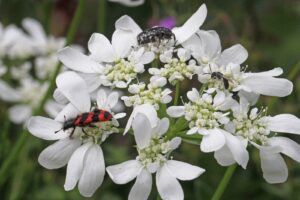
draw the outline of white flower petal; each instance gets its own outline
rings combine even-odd
[[[192,180],[196,178],[206,171],[205,170],[201,168],[187,163],[174,160],[170,160],[166,162],[167,168],[168,168],[172,175],[180,180]]]
[[[64,187],[65,190],[68,191],[73,190],[81,176],[83,168],[84,158],[86,151],[91,147],[92,143],[86,143],[84,144],[78,148],[76,150],[72,155],[69,161],[68,162],[66,176]]]
[[[229,149],[235,161],[245,169],[249,160],[249,154],[247,150],[246,149],[246,145],[245,147],[242,140],[241,140],[236,136],[234,136],[226,131],[220,130],[221,131],[222,131],[226,139],[226,145]]]
[[[53,94],[53,99],[54,97],[55,101],[61,104],[65,104],[69,103],[69,100],[63,95],[61,91],[58,91],[60,90],[56,88]]]
[[[48,118],[37,116],[30,118],[27,124],[27,127],[30,133],[35,136],[42,139],[49,140],[56,140],[68,137],[69,135],[70,134],[66,134],[64,131],[60,130],[62,129],[62,123],[60,123]],[[60,131],[56,133],[55,134],[56,131]]]
[[[32,114],[32,108],[28,105],[22,104],[18,104],[14,106],[13,105],[10,109],[9,107],[9,114],[10,120],[14,123],[19,124],[25,122]]]
[[[145,0],[108,0],[111,2],[116,2],[126,6],[131,7],[139,6],[143,4],[144,4]]]
[[[226,65],[230,63],[238,64],[242,64],[248,57],[248,53],[246,49],[241,45],[240,44],[236,44],[229,48],[224,50],[221,55],[220,62],[221,64]]]
[[[86,112],[90,110],[91,105],[90,98],[87,86],[83,79],[78,75],[74,72],[69,71],[59,75],[56,80],[56,82],[58,89],[62,92],[64,96],[68,98],[71,103],[81,112]]]
[[[126,125],[124,132],[124,134],[126,134],[130,128],[132,124],[132,121],[138,113],[142,113],[147,116],[147,117],[151,124],[152,129],[153,128],[157,126],[158,120],[157,113],[153,105],[147,104],[142,104],[144,105],[139,105],[135,107],[134,108],[131,115],[130,116]]]
[[[213,130],[208,130],[209,132],[209,134],[203,136],[200,146],[201,151],[206,152],[213,152],[217,150],[218,150],[224,146],[226,141],[225,142],[225,137],[222,132],[221,132],[217,129],[211,129]]]
[[[142,30],[135,22],[132,18],[126,15],[125,15],[121,17],[116,21],[115,26],[116,29],[119,29],[127,31],[132,31],[135,36],[137,36],[141,31],[142,33]]]
[[[132,125],[132,126],[134,133],[135,140],[139,149],[142,149],[148,146],[150,141],[151,137],[152,130],[150,121],[149,120],[146,115],[142,114],[143,113],[138,113],[133,120]]]
[[[180,117],[184,115],[185,107],[183,106],[172,106],[167,109],[167,114],[172,117],[176,118]]]
[[[87,56],[76,50],[70,47],[66,47],[64,48],[58,52],[58,57],[59,59],[64,65],[73,70],[85,73],[95,73],[103,68],[103,66],[96,62],[92,60]]]
[[[136,181],[131,190],[129,194],[128,200],[147,200],[150,194],[152,187],[152,177],[150,173],[146,170],[142,170],[140,174],[137,177]]]
[[[293,115],[289,114],[281,114],[271,117],[267,117],[268,124],[268,128],[272,131],[277,132],[287,133],[300,134],[300,119],[297,117]]]
[[[112,36],[112,45],[114,50],[119,58],[123,58],[127,57],[131,49],[132,51],[132,46],[134,46],[135,42],[132,32],[116,29]]]
[[[74,151],[81,145],[81,141],[76,139],[66,138],[60,140],[49,146],[41,152],[39,156],[38,161],[42,166],[48,169],[55,169],[60,168],[66,165]]]
[[[27,32],[32,36],[32,39],[40,45],[46,45],[47,40],[45,39],[47,38],[43,28],[39,22],[33,19],[28,18],[24,18],[22,22],[22,25]]]
[[[206,17],[207,13],[207,9],[205,4],[202,4],[200,8],[185,22],[183,26],[174,28],[173,27],[172,32],[175,34],[177,42],[181,43],[185,41],[193,35],[200,27],[203,23]]]
[[[97,96],[97,106],[100,108],[106,108],[107,106],[108,100],[107,95],[105,91],[106,90],[101,89],[99,91],[98,89]]]
[[[73,104],[70,103],[66,105],[57,115],[55,119],[55,121],[61,122],[63,123],[68,119],[74,118],[78,115],[80,114],[80,113],[77,108],[74,107]]]
[[[139,58],[139,62],[143,64],[147,64],[151,62],[155,59],[155,54],[152,52],[144,52],[144,54]]]
[[[229,148],[228,148],[225,144],[222,148],[214,152],[214,157],[221,166],[229,166],[235,163],[236,162],[234,158],[233,157],[232,153]]]
[[[115,53],[109,40],[102,34],[98,33],[94,33],[90,38],[88,44],[88,48],[91,53],[91,57],[97,61],[100,62],[113,62],[116,57]]]
[[[187,96],[190,101],[195,102],[200,99],[200,96],[198,91],[194,88],[192,90],[187,92]]]
[[[293,84],[289,80],[281,78],[268,77],[264,76],[257,76],[253,75],[246,78],[241,81],[241,84],[249,88],[254,92],[258,94],[261,94],[271,96],[283,97],[288,95],[292,93],[293,88]]]
[[[282,148],[281,153],[282,153],[288,156],[294,160],[298,162],[300,162],[300,145],[294,141],[288,138],[284,137],[273,137],[268,139],[268,144],[272,145],[273,146],[279,146]]]
[[[169,128],[169,125],[170,123],[168,118],[164,118],[160,120],[157,127],[156,128],[154,132],[153,130],[153,133],[159,135],[157,136],[161,136],[165,134]]]
[[[85,197],[91,197],[98,188],[102,183],[104,178],[105,172],[105,166],[103,154],[101,147],[97,144],[95,144],[89,148],[86,153],[84,157],[84,164],[81,177],[80,177],[78,185],[79,190],[80,194],[84,196]]]
[[[19,101],[21,100],[21,96],[16,90],[11,87],[6,83],[4,81],[0,80],[0,98],[4,100],[4,101],[13,102]]]
[[[93,74],[79,73],[78,71],[78,74],[85,82],[88,87],[88,89],[90,93],[93,92],[99,88],[99,87],[102,83],[101,75],[97,74],[98,73]]]
[[[118,119],[122,118],[126,116],[126,113],[117,113],[119,114],[115,114],[114,117],[113,115],[114,119]]]
[[[117,105],[119,99],[119,95],[118,92],[111,92],[108,97],[108,105],[111,109],[112,108]]]
[[[160,170],[159,168],[156,174],[156,183],[157,189],[162,199],[175,200],[183,200],[184,198],[184,196],[182,188],[180,184],[176,178],[171,174],[167,167],[167,165],[165,165],[160,168]]]
[[[275,68],[271,70],[262,72],[254,73],[246,73],[250,75],[261,76],[278,76],[282,74],[283,72],[282,68],[278,67],[276,68]]]
[[[183,140],[179,137],[176,137],[172,138],[169,144],[170,149],[173,150],[177,149],[180,145],[182,141]]]
[[[260,150],[261,166],[263,172],[263,176],[268,183],[273,183],[271,184],[278,183],[282,183],[286,181],[288,176],[288,170],[285,162],[281,155],[278,153],[271,153],[270,151],[266,151],[262,149]]]
[[[142,167],[140,163],[136,160],[130,160],[119,164],[107,167],[106,170],[113,182],[117,184],[125,184],[129,182],[139,175],[138,174],[141,172]]]
[[[198,127],[194,127],[190,129],[189,129],[186,134],[189,135],[190,135],[194,134],[198,132]]]

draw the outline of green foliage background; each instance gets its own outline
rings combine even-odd
[[[213,29],[219,33],[224,49],[239,42],[249,50],[249,57],[246,63],[249,71],[261,71],[279,67],[284,69],[283,77],[287,77],[296,68],[300,68],[300,0],[212,0],[208,1],[188,0],[147,0],[144,5],[132,8],[126,7],[103,0],[88,0],[87,6],[76,37],[75,43],[82,44],[85,48],[90,35],[94,32],[100,31],[110,37],[114,29],[114,21],[124,14],[130,15],[143,28],[149,27],[149,21],[155,21],[168,16],[174,16],[177,20],[177,25],[181,25],[203,2],[207,4],[208,10],[208,16],[202,28],[206,30]],[[17,162],[11,167],[7,175],[9,179],[0,190],[0,199],[32,199],[36,200],[83,199],[76,189],[70,192],[65,192],[63,188],[65,173],[65,168],[57,170],[46,170],[37,163],[39,152],[51,143],[29,136]],[[229,185],[224,194],[223,199],[264,200],[273,200],[277,199],[292,200],[300,199],[300,164],[285,157],[289,170],[289,177],[287,183],[274,185],[266,183],[262,177],[259,158],[257,150],[251,149],[250,154],[251,158],[246,171],[238,167]],[[19,25],[22,19],[26,17],[32,17],[41,21],[47,32],[59,36],[64,36],[67,30],[77,2],[73,0],[0,0],[0,21],[5,25],[13,23]],[[182,182],[186,199],[190,200],[199,199],[205,200],[210,199],[222,177],[226,168],[219,166],[211,154],[202,154],[197,145],[183,144],[179,150],[174,154],[174,158],[200,166],[206,169],[206,173],[194,181],[188,182]],[[132,138],[114,134],[104,145],[104,153],[107,165],[115,164],[135,157],[136,155]],[[300,76],[299,72],[293,76],[294,92],[288,97],[275,100],[271,97],[261,97],[259,105],[266,106],[273,103],[273,108],[270,114],[285,113],[292,113],[300,118]],[[107,175],[104,182],[91,199],[112,200],[121,200],[126,199],[133,182],[125,185],[114,185]],[[9,153],[22,130],[21,126],[11,125],[9,131],[9,138],[0,137],[0,165]],[[0,134],[5,128],[5,123],[9,104],[0,101]],[[154,191],[150,199],[156,199],[155,188]],[[299,144],[300,137],[292,136]],[[182,85],[187,88],[188,82]]]

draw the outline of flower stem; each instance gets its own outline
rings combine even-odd
[[[99,0],[98,3],[99,6],[98,9],[97,29],[99,33],[103,33],[104,35],[105,31],[106,23],[105,24],[106,20],[106,4],[107,4],[106,0]]]
[[[227,169],[222,179],[217,188],[217,189],[214,194],[211,200],[219,200],[222,196],[232,176],[237,166],[238,165],[234,164],[227,168]]]
[[[180,86],[180,81],[177,81],[176,84],[175,94],[174,101],[174,105],[178,105],[179,98],[180,94],[180,90],[181,84]]]
[[[28,136],[28,132],[25,128],[20,135],[18,140],[11,151],[11,152],[8,156],[4,161],[0,169],[0,186],[4,183],[7,177],[7,173],[10,168],[10,167],[15,161],[18,157],[18,155],[22,149],[25,143]],[[83,14],[84,8],[85,8],[86,0],[79,0],[74,17],[73,18],[69,29],[67,35],[67,37],[65,45],[69,45],[73,40]],[[60,62],[56,67],[55,71],[52,76],[50,82],[47,93],[43,96],[43,98],[39,104],[39,106],[33,111],[34,115],[36,115],[41,114],[46,103],[48,99],[52,94],[55,88],[55,81],[56,77],[60,71],[61,67],[61,66]]]

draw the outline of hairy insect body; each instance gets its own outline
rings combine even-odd
[[[159,43],[163,40],[169,40],[174,39],[175,41],[175,36],[173,32],[169,29],[164,27],[153,27],[151,28],[146,30],[137,35],[137,40],[139,45],[142,45],[152,43]]]

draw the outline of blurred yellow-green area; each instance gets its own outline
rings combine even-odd
[[[300,73],[292,70],[300,67],[300,0],[212,0],[208,1],[192,0],[147,0],[143,5],[136,7],[129,7],[103,0],[88,0],[80,25],[73,43],[80,44],[85,48],[91,34],[100,31],[110,38],[114,28],[115,21],[124,14],[129,15],[143,28],[151,27],[166,17],[175,17],[177,25],[181,25],[202,3],[206,3],[208,10],[208,16],[204,24],[201,28],[205,30],[216,30],[220,36],[223,49],[237,43],[241,44],[249,51],[249,58],[245,63],[248,71],[263,71],[272,69],[276,67],[282,67],[284,71],[283,77],[293,78],[294,88],[293,93],[287,97],[278,99],[274,97],[261,97],[258,106],[267,106],[271,103],[273,108],[269,114],[290,113],[300,117]],[[63,188],[66,168],[62,168],[58,170],[48,170],[39,165],[37,159],[40,152],[51,143],[36,138],[30,135],[27,139],[16,161],[9,169],[6,175],[8,179],[0,189],[0,200],[26,199],[35,200],[85,199],[79,193],[77,188],[67,193]],[[263,178],[257,149],[251,149],[249,162],[246,170],[238,167],[223,195],[222,199],[227,200],[295,200],[300,199],[300,163],[285,157],[289,170],[289,177],[286,183],[273,185],[267,183]],[[19,26],[23,18],[30,17],[41,22],[48,34],[64,37],[72,19],[77,4],[77,0],[0,0],[0,22],[4,25],[15,24]],[[207,172],[193,181],[181,182],[187,200],[201,199],[205,200],[211,198],[226,169],[218,165],[212,154],[200,153],[199,146],[184,143],[172,157],[205,168]],[[103,146],[106,165],[116,164],[136,157],[133,138],[124,137],[120,134],[113,134]],[[134,181],[124,185],[116,185],[106,176],[102,185],[90,199],[113,200],[126,200]],[[0,136],[0,165],[11,152],[23,129],[22,125],[10,124],[7,138]],[[10,104],[0,100],[0,134],[5,128]],[[149,199],[156,199],[155,188]],[[295,141],[300,142],[300,137],[291,136]],[[186,82],[183,86],[188,88],[190,83]]]

